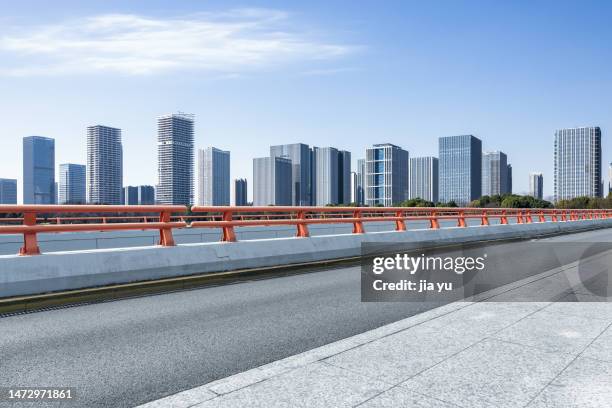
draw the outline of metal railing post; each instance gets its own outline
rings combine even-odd
[[[432,211],[430,217],[430,228],[433,229],[439,229],[439,224],[436,211]]]
[[[488,214],[486,210],[483,210],[481,218],[481,226],[487,226],[491,225],[489,223]]]
[[[172,229],[170,228],[165,228],[161,227],[159,231],[160,231],[160,236],[159,245],[167,247],[168,246],[176,246],[173,238]],[[161,223],[165,223],[170,222],[171,218],[171,213],[168,211],[162,211],[159,218]]]
[[[526,210],[526,215],[525,217],[526,223],[531,223],[533,222],[531,214],[531,212],[530,210]]]
[[[363,222],[359,220],[357,220],[353,222],[353,233],[360,234],[365,233],[365,230],[363,226]],[[361,215],[361,210],[355,210],[353,213],[353,218],[361,218],[362,214]]]
[[[500,219],[500,224],[503,225],[507,225],[508,223],[507,212],[506,210],[502,210],[501,216]]]
[[[299,237],[308,237],[310,236],[307,224],[304,222],[299,222],[295,225],[297,225],[297,232],[296,236]],[[302,210],[299,210],[297,214],[297,219],[300,220],[306,220],[306,212]]]
[[[406,225],[403,219],[399,220],[396,220],[396,231],[406,231]],[[403,210],[402,212],[401,210],[396,212],[396,217],[403,218]]]
[[[458,222],[457,226],[460,227],[466,227],[465,215],[464,211],[460,211],[459,214],[458,218]]]
[[[223,226],[222,230],[223,230],[222,242],[236,242],[236,238],[233,224],[229,226]],[[223,212],[223,221],[229,222],[233,221],[233,212],[231,211],[227,211],[227,210]]]
[[[37,236],[36,232],[24,232],[24,245],[20,248],[19,255],[39,255],[40,251],[37,240]],[[35,226],[37,221],[36,214],[35,212],[23,212],[23,224],[26,226]]]
[[[546,222],[546,221],[543,211],[540,211],[539,216],[539,222]]]

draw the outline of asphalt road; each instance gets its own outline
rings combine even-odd
[[[424,311],[433,306],[411,302],[360,303],[360,271],[358,266],[308,272],[304,274],[252,281],[201,289],[0,318],[0,387],[74,387],[77,399],[65,407],[130,407],[187,389],[384,325]],[[523,259],[526,264],[539,265],[533,261],[543,249],[532,241],[504,243],[497,249],[516,260]],[[538,242],[555,244],[578,242],[612,242],[612,230],[600,230],[546,239]],[[0,406],[18,407],[25,405],[0,401]],[[506,280],[521,278],[504,274]],[[61,406],[56,403],[47,406]]]

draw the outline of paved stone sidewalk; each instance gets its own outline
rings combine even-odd
[[[145,408],[162,407],[404,407],[612,407],[612,302],[601,302],[578,285],[573,285],[573,290],[564,292],[560,302],[457,302],[294,356],[146,404]],[[555,288],[554,281],[572,281],[568,270],[535,278],[527,285],[519,281],[512,290],[520,291],[527,287],[536,288],[539,296],[544,288]],[[503,298],[507,291],[498,291],[497,298]]]

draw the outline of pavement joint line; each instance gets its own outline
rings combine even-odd
[[[612,323],[611,323],[604,329],[594,338],[569,362],[565,366],[562,370],[560,370],[558,374],[552,379],[534,395],[534,397],[530,399],[528,403],[524,405],[524,408],[528,406],[547,388],[562,374],[576,361],[582,356],[588,347],[589,347],[606,331],[612,327]]]

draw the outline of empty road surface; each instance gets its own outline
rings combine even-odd
[[[434,306],[408,302],[384,303],[361,303],[360,298],[360,271],[358,266],[345,266],[295,275],[243,282],[199,289],[0,318],[0,387],[74,387],[77,400],[64,406],[85,407],[131,407],[292,355],[417,314]],[[521,279],[521,261],[533,265],[541,249],[533,241],[501,243],[496,251],[512,257],[516,276],[504,273],[503,281]],[[539,240],[556,245],[565,242],[612,242],[612,228]],[[0,406],[17,407],[21,404],[0,402]]]

